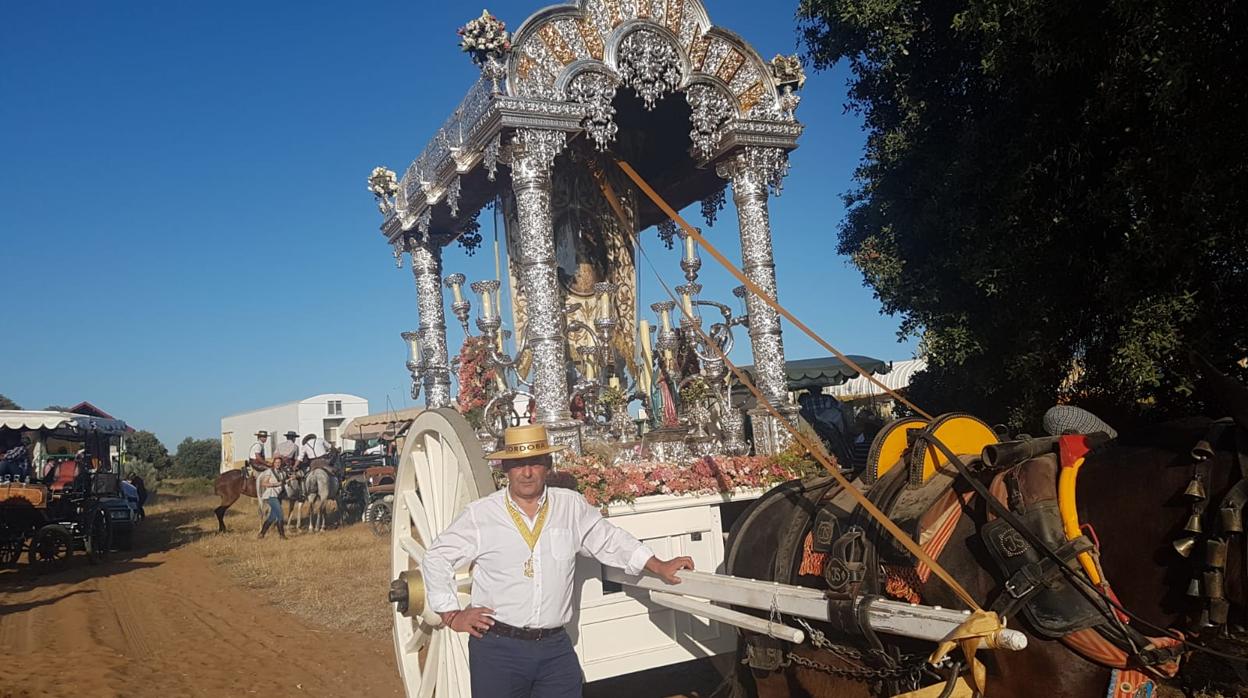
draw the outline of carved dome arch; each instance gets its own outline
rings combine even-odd
[[[535,12],[516,30],[508,63],[507,92],[513,96],[558,100],[567,99],[566,90],[586,69],[614,76],[618,82],[630,82],[620,66],[630,67],[630,53],[640,50],[643,54],[668,53],[660,44],[669,46],[679,73],[677,84],[669,84],[676,73],[668,72],[662,86],[676,92],[702,77],[711,78],[730,94],[738,116],[769,116],[775,108],[777,91],[768,65],[738,34],[712,25],[700,0],[578,0],[575,4],[556,5]],[[654,75],[646,75],[646,90],[652,91]],[[650,104],[660,95],[651,94]]]

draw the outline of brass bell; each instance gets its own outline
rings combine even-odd
[[[1229,533],[1243,533],[1242,514],[1242,509],[1230,507],[1219,509],[1220,522],[1222,531]]]
[[[1228,545],[1224,540],[1216,539],[1210,539],[1206,541],[1206,565],[1211,568],[1220,569],[1226,567]]]
[[[1172,545],[1175,550],[1181,557],[1185,558],[1189,557],[1197,541],[1196,536],[1188,536],[1174,541]]]
[[[1203,589],[1205,597],[1211,599],[1221,599],[1225,598],[1224,591],[1224,579],[1221,570],[1210,570],[1203,573]]]
[[[1224,599],[1211,599],[1209,603],[1209,620],[1211,624],[1220,626],[1226,624],[1229,618],[1230,602]]]
[[[1201,516],[1200,512],[1193,512],[1189,517],[1183,530],[1190,533],[1198,534],[1203,532],[1201,521]]]
[[[1193,476],[1185,489],[1183,495],[1198,501],[1204,501],[1207,497],[1203,481],[1199,476]]]
[[[1187,596],[1192,597],[1200,597],[1201,593],[1200,577],[1193,577],[1189,582],[1186,593]]]

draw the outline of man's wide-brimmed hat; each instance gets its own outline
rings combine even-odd
[[[268,432],[265,430],[261,430],[257,432],[256,431],[255,436],[260,437],[265,437],[269,436]]]
[[[503,449],[485,456],[489,460],[511,460],[535,457],[549,454],[564,450],[566,445],[551,445],[545,427],[539,424],[511,427],[505,430]]]
[[[283,435],[287,438],[296,438],[300,435],[297,432],[293,431],[288,431]]]

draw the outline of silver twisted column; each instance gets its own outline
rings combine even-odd
[[[451,406],[451,396],[449,360],[441,275],[441,250],[432,243],[427,241],[422,243],[413,243],[410,250],[412,270],[417,290],[419,315],[419,331],[424,358],[424,368],[422,375],[427,407],[431,408]]]
[[[537,129],[517,129],[511,148],[511,172],[519,228],[517,257],[520,282],[527,306],[526,345],[532,352],[532,371],[531,380],[536,406],[536,419],[547,427],[553,440],[569,444],[579,453],[579,429],[569,410],[566,368],[566,339],[562,295],[558,285],[551,206],[552,172],[554,160],[565,146],[567,133],[560,131]]]
[[[768,188],[777,189],[787,169],[787,154],[780,148],[745,147],[717,164],[717,175],[731,181],[739,220],[739,231],[744,274],[765,293],[776,299],[777,286],[768,208]],[[748,294],[746,302],[757,386],[770,404],[792,422],[797,411],[788,401],[785,357],[779,315],[755,294]],[[761,453],[774,453],[786,447],[791,439],[787,431],[775,422],[766,409],[758,408],[752,412],[756,448]]]

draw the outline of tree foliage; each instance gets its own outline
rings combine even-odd
[[[173,460],[164,444],[151,431],[136,431],[126,437],[126,446],[128,457],[148,463],[158,471],[165,471],[173,465]]]
[[[803,0],[798,13],[808,60],[820,69],[845,59],[852,70],[848,105],[863,116],[869,138],[838,240],[889,313],[901,316],[901,334],[919,336],[932,368],[913,388],[928,409],[969,408],[1027,425],[1054,399],[1094,400],[1130,411],[1187,407],[1182,350],[1196,349],[1227,370],[1248,353],[1248,270],[1248,141],[1244,130],[1248,98],[1248,5],[1204,0],[1115,0],[1083,3],[1042,0]]]
[[[22,410],[21,406],[16,403],[12,400],[1,394],[0,395],[0,409],[9,410]]]
[[[174,466],[173,475],[177,477],[213,477],[218,473],[221,460],[221,442],[217,439],[194,439],[187,436],[178,446],[173,457]]]
[[[66,406],[53,404],[45,407],[43,411],[66,412],[70,412],[70,408]]]

